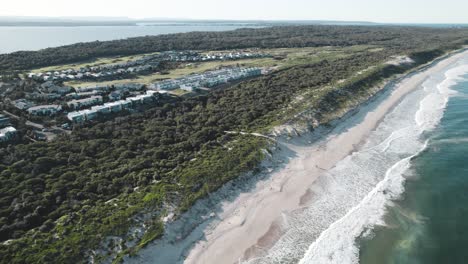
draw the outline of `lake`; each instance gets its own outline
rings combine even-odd
[[[71,44],[80,42],[103,41],[143,36],[198,31],[221,31],[234,30],[240,28],[259,28],[263,26],[244,23],[165,23],[159,23],[157,24],[130,26],[88,26],[66,27],[30,27],[6,26],[0,27],[0,54],[23,50],[35,50]]]

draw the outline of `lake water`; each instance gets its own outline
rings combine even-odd
[[[81,42],[102,41],[150,35],[155,35],[196,31],[221,31],[234,30],[240,28],[258,28],[262,26],[243,23],[196,23],[192,24],[188,23],[178,24],[170,24],[141,25],[137,26],[92,26],[70,27],[0,27],[0,54],[23,50],[36,50]]]

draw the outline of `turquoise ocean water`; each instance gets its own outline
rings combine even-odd
[[[468,56],[466,52],[456,61],[439,68],[408,94],[385,116],[359,149],[341,161],[323,178],[324,183],[321,197],[307,209],[311,212],[306,219],[313,219],[303,233],[317,230],[318,224],[327,223],[326,227],[310,245],[301,259],[300,264],[403,264],[468,263]],[[399,85],[388,88],[393,89]]]
[[[448,98],[448,101],[440,121],[435,128],[425,132],[422,136],[427,142],[427,147],[418,155],[412,159],[410,169],[404,173],[406,179],[404,193],[389,206],[385,219],[385,225],[376,227],[365,236],[360,239],[360,263],[365,264],[421,264],[444,263],[455,264],[468,263],[468,74],[463,74],[461,78],[453,81],[449,88],[454,91]],[[433,81],[433,85],[440,82],[440,76]]]
[[[433,74],[400,100],[368,135],[365,142],[354,152],[339,162],[318,179],[312,188],[313,202],[306,207],[282,215],[281,224],[285,231],[277,243],[261,257],[239,263],[250,264],[278,264],[282,263],[319,264],[397,264],[468,263],[468,52],[462,58]],[[164,237],[142,250],[137,257],[126,259],[125,263],[182,263],[185,256],[196,242],[204,239],[203,231],[210,231],[210,224],[198,219],[207,219],[212,209],[204,204],[198,204],[188,214],[168,228]],[[382,95],[363,107],[347,121],[339,123],[333,132],[338,134],[352,127],[373,110],[397,87],[399,83],[390,83]],[[177,239],[181,229],[188,231],[183,239]]]

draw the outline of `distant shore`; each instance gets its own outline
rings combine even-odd
[[[188,254],[185,263],[235,263],[246,261],[267,254],[268,250],[280,238],[284,231],[281,218],[283,214],[300,209],[313,202],[313,195],[310,191],[317,179],[341,160],[357,149],[366,137],[379,123],[386,114],[406,95],[418,87],[425,80],[434,73],[449,65],[467,53],[466,51],[448,57],[437,63],[400,81],[389,95],[384,98],[368,113],[365,106],[355,115],[361,115],[361,121],[356,124],[356,120],[347,120],[336,127],[334,131],[321,140],[313,144],[308,144],[310,135],[303,135],[289,142],[279,142],[281,150],[278,154],[280,159],[282,154],[294,152],[293,156],[283,169],[274,172],[269,179],[258,183],[251,192],[242,194],[235,201],[225,204],[221,222],[213,228],[205,232],[205,240],[198,242]]]
[[[156,23],[147,22],[140,24],[133,22],[29,22],[13,23],[0,21],[0,37],[3,41],[0,45],[0,54],[6,54],[21,51],[35,51],[43,49],[96,41],[107,41],[124,39],[137,37],[152,36],[167,34],[184,33],[200,31],[206,32],[219,31],[229,31],[244,28],[262,28],[268,25],[263,25],[239,23],[217,23],[213,22],[207,23],[196,22],[192,23],[187,22],[181,23],[170,22],[166,23]]]

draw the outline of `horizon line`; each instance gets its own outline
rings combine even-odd
[[[140,18],[136,17],[106,16],[24,16],[0,15],[0,18],[5,20],[10,19],[27,19],[32,22],[37,19],[67,20],[85,22],[119,22],[127,21],[125,22],[138,21],[212,21],[241,22],[331,22],[354,23],[383,24],[381,25],[455,25],[468,25],[468,22],[391,22],[386,22],[362,20],[351,20],[329,19],[252,19],[243,19],[203,18],[182,18],[170,17],[166,18],[162,17],[144,17]]]

